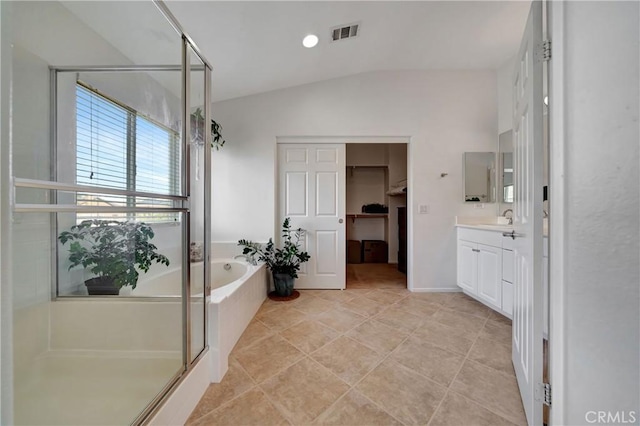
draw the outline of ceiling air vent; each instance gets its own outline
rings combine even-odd
[[[335,42],[341,40],[356,37],[359,33],[359,28],[360,24],[352,24],[348,25],[344,25],[331,28],[331,40]]]

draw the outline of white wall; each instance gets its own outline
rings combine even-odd
[[[635,425],[640,420],[640,242],[639,127],[640,23],[639,2],[552,2],[552,66],[550,102],[552,135],[551,148],[551,283],[551,379],[557,378],[559,386],[553,390],[554,402],[551,412],[553,423],[570,425],[587,424],[587,412],[602,410],[618,416],[618,421],[605,421],[609,424],[623,424],[621,416],[625,412],[626,423],[631,423],[628,411],[635,411]]]
[[[227,144],[224,149],[213,154],[213,242],[235,241],[241,238],[264,241],[274,234],[276,136],[411,136],[409,174],[411,210],[415,212],[419,204],[428,204],[431,212],[426,215],[413,214],[413,263],[409,264],[416,290],[455,289],[456,255],[454,223],[456,215],[494,215],[497,209],[496,204],[490,204],[483,210],[464,204],[462,194],[462,154],[466,151],[495,151],[497,147],[497,100],[496,73],[492,71],[390,71],[361,74],[217,103],[213,104],[213,117],[222,125]],[[448,177],[440,178],[442,172],[448,173]]]

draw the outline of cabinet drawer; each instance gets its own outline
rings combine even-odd
[[[458,238],[464,240],[487,245],[495,247],[502,247],[502,233],[498,232],[483,230],[464,228],[458,228]]]
[[[509,250],[502,250],[502,279],[508,282],[513,283],[514,279],[514,256],[513,251]]]

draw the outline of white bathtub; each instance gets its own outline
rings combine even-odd
[[[211,352],[212,368],[211,382],[220,382],[228,368],[228,356],[266,297],[268,292],[268,277],[264,265],[253,266],[243,261],[231,259],[214,259],[211,263],[211,293],[208,306],[209,317],[208,322],[209,348]],[[175,297],[181,295],[181,269],[174,269],[140,280],[135,290],[131,291],[130,296],[157,297]],[[203,262],[191,263],[191,293],[194,298],[203,294]],[[194,325],[193,331],[197,332],[198,326]]]
[[[178,268],[174,268],[163,272],[149,276],[141,275],[140,279],[135,289],[128,292],[126,288],[121,289],[121,295],[149,297],[181,296],[182,269]],[[238,281],[243,281],[255,271],[256,267],[245,262],[231,259],[214,259],[211,263],[211,289],[213,298],[215,290]],[[195,296],[203,293],[204,272],[203,267],[203,262],[191,263],[190,277],[191,285],[191,294]]]

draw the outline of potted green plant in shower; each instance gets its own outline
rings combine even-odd
[[[146,273],[154,262],[169,266],[169,258],[157,252],[157,247],[149,241],[154,238],[154,230],[147,223],[129,221],[123,222],[112,220],[85,220],[60,234],[58,238],[63,245],[70,243],[68,258],[70,262],[69,270],[80,265],[96,276],[85,281],[89,295],[118,295],[121,288],[128,285],[135,290],[140,275],[139,271]]]
[[[257,260],[265,262],[266,266],[272,273],[275,290],[275,295],[279,297],[288,297],[293,295],[295,279],[298,275],[301,265],[309,260],[310,256],[306,251],[302,251],[300,245],[300,239],[304,232],[301,228],[291,229],[290,218],[285,218],[282,227],[282,236],[283,248],[277,248],[271,238],[265,245],[242,239],[238,241],[238,245],[244,247],[243,254],[252,259],[257,257]]]

